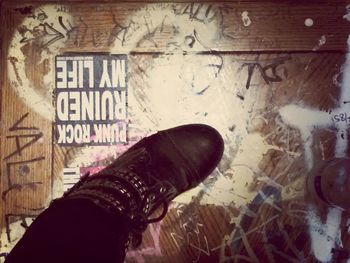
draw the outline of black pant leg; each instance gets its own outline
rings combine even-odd
[[[58,201],[52,205],[36,218],[24,235],[7,257],[5,263],[52,263],[56,262],[65,263],[89,263],[95,262],[112,263],[124,262],[125,254],[125,245],[130,229],[130,222],[126,217],[120,216],[113,216],[109,214],[89,201],[81,199],[79,200]]]

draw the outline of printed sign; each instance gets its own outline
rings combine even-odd
[[[94,55],[62,55],[56,57],[56,81],[55,97],[54,101],[56,110],[55,133],[57,145],[79,145],[83,144],[96,145],[108,145],[127,142],[127,55]]]

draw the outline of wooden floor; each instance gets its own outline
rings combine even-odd
[[[255,1],[201,2],[188,3],[176,2],[155,3],[150,1],[111,3],[107,1],[97,4],[92,1],[45,1],[27,2],[5,1],[1,3],[0,176],[0,224],[1,230],[0,263],[35,217],[48,206],[52,199],[60,196],[69,183],[75,182],[81,174],[104,167],[139,139],[156,131],[187,123],[206,123],[216,128],[225,139],[225,151],[222,161],[210,177],[197,188],[179,197],[171,204],[167,217],[160,222],[149,226],[140,249],[128,253],[126,262],[346,262],[350,257],[349,230],[349,212],[312,202],[313,198],[305,188],[305,180],[309,172],[320,161],[339,156],[349,156],[347,125],[350,119],[350,90],[345,78],[349,69],[347,58],[350,23],[350,8],[345,1]],[[127,54],[127,104],[128,142],[101,146],[89,144],[81,145],[63,145],[58,142],[55,57],[61,55],[71,56],[78,55]]]

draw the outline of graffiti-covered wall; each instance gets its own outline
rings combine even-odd
[[[88,172],[92,174],[102,169],[142,138],[161,130],[184,124],[203,123],[215,127],[224,138],[225,148],[224,155],[219,165],[209,177],[197,187],[177,197],[171,204],[166,218],[148,227],[141,248],[127,252],[127,262],[342,262],[350,259],[348,202],[345,197],[350,189],[347,185],[349,172],[348,125],[350,121],[350,59],[348,55],[350,17],[347,3],[340,1],[327,2],[249,1],[176,3],[128,2],[99,4],[88,2],[14,3],[6,0],[1,7],[2,39],[0,106],[1,218],[0,261],[4,259],[36,216],[48,206],[51,200],[60,196]]]

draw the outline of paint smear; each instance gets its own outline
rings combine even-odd
[[[250,26],[252,22],[249,16],[249,15],[248,11],[244,11],[241,16],[242,18],[243,25],[246,27]]]

